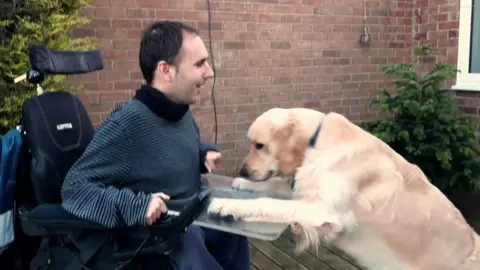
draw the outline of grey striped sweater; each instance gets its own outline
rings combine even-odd
[[[193,195],[200,186],[200,172],[207,172],[203,164],[206,150],[216,150],[215,146],[201,143],[196,124],[192,114],[188,109],[178,121],[168,121],[153,112],[146,104],[134,99],[125,104],[120,110],[111,113],[98,130],[84,153],[67,174],[61,193],[64,210],[84,219],[101,224],[107,227],[117,227],[141,225],[146,225],[145,215],[151,198],[150,193],[163,192],[170,195],[172,199],[180,199]]]

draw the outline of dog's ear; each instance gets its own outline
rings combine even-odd
[[[283,124],[275,130],[274,131],[274,139],[278,142],[282,144],[288,144],[291,140],[295,132],[296,127],[299,125],[298,120],[293,112],[289,111]]]
[[[288,142],[291,138],[294,133],[297,123],[295,119],[293,119],[289,118],[286,122],[286,123],[279,127],[276,131],[274,137],[277,142],[284,144]]]
[[[276,153],[276,158],[278,162],[279,170],[286,174],[290,174],[294,173],[297,167],[300,166],[303,159],[303,155],[308,142],[302,139],[301,129],[299,127],[299,123],[297,119],[293,118],[289,118],[283,126],[277,130],[274,139],[278,146],[278,150]]]

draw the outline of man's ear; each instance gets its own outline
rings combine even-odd
[[[166,61],[160,61],[157,66],[156,74],[157,76],[161,76],[165,81],[170,82],[172,81],[174,76],[174,71],[175,73],[173,66],[169,65]]]

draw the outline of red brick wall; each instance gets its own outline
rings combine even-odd
[[[431,55],[430,63],[445,62],[456,65],[457,61],[458,39],[460,0],[415,0],[415,8],[413,13],[414,17],[414,39],[415,43],[422,39],[427,43],[431,45],[433,49]],[[480,107],[480,96],[479,92],[473,91],[456,91],[455,94],[458,98],[459,104],[462,108],[463,112],[468,115],[478,115]],[[448,85],[451,85],[455,82],[453,81]]]
[[[363,120],[376,117],[375,112],[369,113],[366,109],[366,102],[388,83],[381,70],[382,64],[410,60],[412,41],[412,24],[414,0],[367,0],[367,20],[373,39],[370,48],[361,48],[358,43],[363,21],[363,0],[276,0],[228,1],[212,0],[212,41],[217,79],[215,87],[215,94],[218,116],[218,132],[219,144],[225,156],[222,173],[233,174],[240,164],[246,151],[245,136],[248,127],[252,120],[265,110],[277,106],[286,107],[301,106],[327,111],[333,110],[345,114],[354,120]],[[116,102],[128,99],[142,82],[137,60],[141,31],[153,21],[167,19],[182,20],[199,28],[208,47],[207,1],[191,0],[163,1],[141,0],[95,0],[84,12],[94,20],[89,26],[78,32],[83,35],[96,36],[105,56],[105,70],[72,79],[84,85],[85,90],[82,94],[95,125],[101,122]],[[206,90],[199,103],[193,110],[201,127],[202,137],[211,143],[214,137],[213,114],[210,92]]]
[[[414,31],[413,36],[416,45],[421,40],[432,46],[431,58],[429,62],[433,63],[440,62],[447,62],[456,65],[457,61],[458,30],[459,20],[459,4],[460,0],[448,1],[450,0],[415,0],[415,7],[413,13],[414,19],[414,23],[413,27]]]

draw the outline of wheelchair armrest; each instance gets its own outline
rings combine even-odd
[[[57,51],[49,50],[46,46],[39,44],[35,44],[28,47],[28,54],[31,68],[42,73],[49,74],[78,74],[91,72],[103,69],[103,58],[100,50],[82,51]]]
[[[22,229],[27,235],[32,236],[64,235],[76,230],[87,229],[108,229],[101,225],[79,218],[69,213],[59,204],[42,204],[30,210],[20,206],[19,213],[19,217]]]
[[[65,235],[74,231],[87,229],[92,230],[111,230],[102,225],[82,219],[69,213],[59,204],[42,204],[28,211],[25,207],[20,207],[19,212],[19,217],[22,229],[27,235],[34,236]],[[190,224],[200,215],[205,208],[211,193],[211,189],[204,189],[185,202],[177,203],[173,202],[172,207],[179,209],[179,215],[165,215],[158,221],[149,228],[151,234],[156,237],[161,238],[167,238],[185,231]]]

